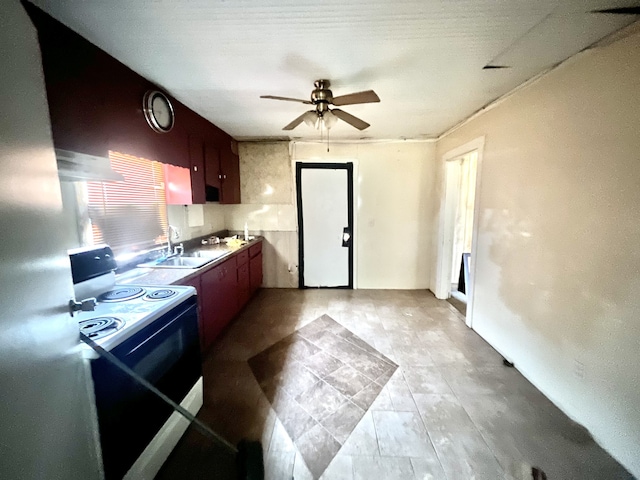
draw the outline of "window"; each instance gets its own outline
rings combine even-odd
[[[167,219],[163,164],[134,156],[110,151],[109,156],[113,169],[124,176],[125,182],[86,182],[86,186],[81,194],[84,198],[78,203],[86,208],[82,215],[85,221],[83,227],[84,244],[89,245],[104,243],[109,244],[118,258],[127,257],[156,246],[166,241]]]

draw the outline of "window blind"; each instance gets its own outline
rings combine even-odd
[[[109,151],[112,169],[124,175],[124,182],[87,182],[88,215],[90,220],[93,244],[106,243],[110,245],[116,255],[144,250],[166,241],[167,219],[165,195],[163,165],[158,162],[125,154]]]

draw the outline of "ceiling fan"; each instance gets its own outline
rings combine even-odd
[[[304,113],[283,128],[283,130],[292,130],[303,122],[310,126],[317,127],[321,124],[330,129],[340,119],[358,129],[363,130],[370,126],[368,123],[342,110],[335,108],[330,110],[329,105],[340,106],[356,104],[371,103],[381,102],[378,96],[373,90],[365,91],[334,97],[330,88],[330,80],[321,79],[314,82],[315,88],[311,94],[310,100],[306,100],[286,97],[267,95],[261,96],[260,98],[297,102],[315,106],[315,110],[310,110]]]

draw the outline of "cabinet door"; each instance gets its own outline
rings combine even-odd
[[[250,271],[250,289],[251,295],[260,288],[262,284],[263,276],[262,253],[259,254],[250,259],[249,269]]]
[[[205,156],[205,175],[206,185],[211,187],[220,188],[221,184],[220,161],[220,156],[217,147],[211,142],[207,141],[204,146]]]
[[[208,348],[214,341],[223,327],[223,321],[221,307],[224,303],[224,299],[221,290],[223,271],[220,265],[205,272],[201,275],[202,301],[203,349]]]
[[[246,304],[249,300],[251,295],[251,289],[249,269],[249,263],[245,263],[239,266],[237,270],[238,284],[238,311],[240,311]]]
[[[168,164],[163,164],[164,177],[165,181],[165,200],[167,205],[189,205],[193,204],[192,180],[192,176],[189,168],[181,167]]]
[[[240,183],[239,160],[239,156],[233,154],[230,149],[224,149],[221,154],[220,163],[220,169],[222,176],[222,182],[221,186],[222,190],[221,195],[221,203],[228,204],[236,204],[240,203]]]
[[[206,202],[205,189],[205,171],[204,144],[202,138],[195,136],[189,136],[189,155],[191,175],[192,203],[197,204],[203,204]]]
[[[197,276],[187,280],[181,280],[179,284],[186,286],[192,286],[196,289],[197,293],[198,309],[198,321],[200,342],[201,350],[203,351],[205,346],[204,325],[202,302],[203,298],[202,293],[201,280],[200,276]]]
[[[222,286],[222,293],[224,300],[222,307],[223,322],[225,327],[229,323],[238,312],[238,293],[237,270],[237,264],[236,257],[233,256],[219,266],[223,269]]]

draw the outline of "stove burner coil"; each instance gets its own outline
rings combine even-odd
[[[171,297],[177,294],[176,290],[166,289],[160,289],[152,292],[146,295],[143,299],[150,300],[163,300]]]
[[[123,327],[125,322],[117,317],[97,317],[79,322],[80,332],[92,339],[98,339],[110,335]]]
[[[120,302],[130,300],[144,295],[145,291],[142,287],[120,287],[104,293],[98,297],[98,301],[106,303],[113,302]]]

